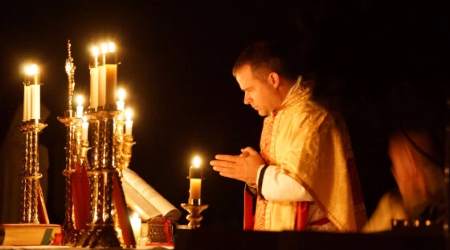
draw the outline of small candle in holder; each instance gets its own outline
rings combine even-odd
[[[89,122],[87,117],[85,116],[83,116],[82,121],[82,141],[87,142],[88,140],[88,134]]]
[[[189,203],[193,203],[195,199],[196,200],[200,200],[201,198],[201,190],[202,172],[201,168],[202,160],[198,155],[194,156],[191,162],[191,165],[189,169],[189,178],[190,182],[189,193]]]
[[[125,103],[126,93],[125,89],[121,88],[120,87],[117,91],[116,95],[117,95],[116,107],[118,111],[124,111],[125,107]]]
[[[76,109],[76,116],[77,118],[81,118],[83,117],[83,113],[84,109],[83,107],[84,101],[84,97],[82,95],[78,95],[75,97]]]
[[[131,108],[127,108],[125,111],[125,134],[130,136],[132,135],[133,119],[132,121],[133,115],[133,110]]]

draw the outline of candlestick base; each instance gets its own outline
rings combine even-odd
[[[83,231],[78,240],[75,246],[86,248],[120,248],[120,243],[118,240],[116,231],[112,225],[91,225],[91,227],[85,231]]]
[[[186,216],[186,218],[189,222],[187,226],[188,226],[188,229],[196,229],[200,227],[200,223],[203,218],[201,215],[202,212],[207,209],[209,205],[207,204],[197,204],[193,203],[189,202],[191,203],[181,203],[181,207],[190,213]]]

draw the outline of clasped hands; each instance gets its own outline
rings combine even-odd
[[[215,156],[215,160],[210,161],[210,165],[213,166],[213,170],[218,172],[222,176],[234,179],[239,180],[251,185],[255,185],[256,181],[257,174],[259,167],[265,163],[263,159],[257,151],[250,147],[245,147],[247,148],[241,149],[241,155],[231,155],[219,154]]]

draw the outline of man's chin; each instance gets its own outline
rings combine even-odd
[[[264,111],[258,110],[257,111],[259,116],[264,117],[268,115],[268,113]]]

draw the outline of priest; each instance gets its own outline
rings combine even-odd
[[[307,81],[305,67],[299,62],[305,58],[292,59],[297,55],[289,48],[278,43],[258,42],[244,49],[238,58],[233,68],[233,74],[244,94],[244,104],[249,105],[265,118],[260,141],[260,153],[250,147],[244,147],[239,155],[217,154],[210,163],[220,175],[242,181],[246,184],[244,195],[244,230],[284,231],[289,230],[300,230],[353,232],[359,230],[365,221],[365,209],[348,136],[344,125],[329,112],[312,99],[313,81]],[[256,199],[256,208],[253,208],[253,199]]]

